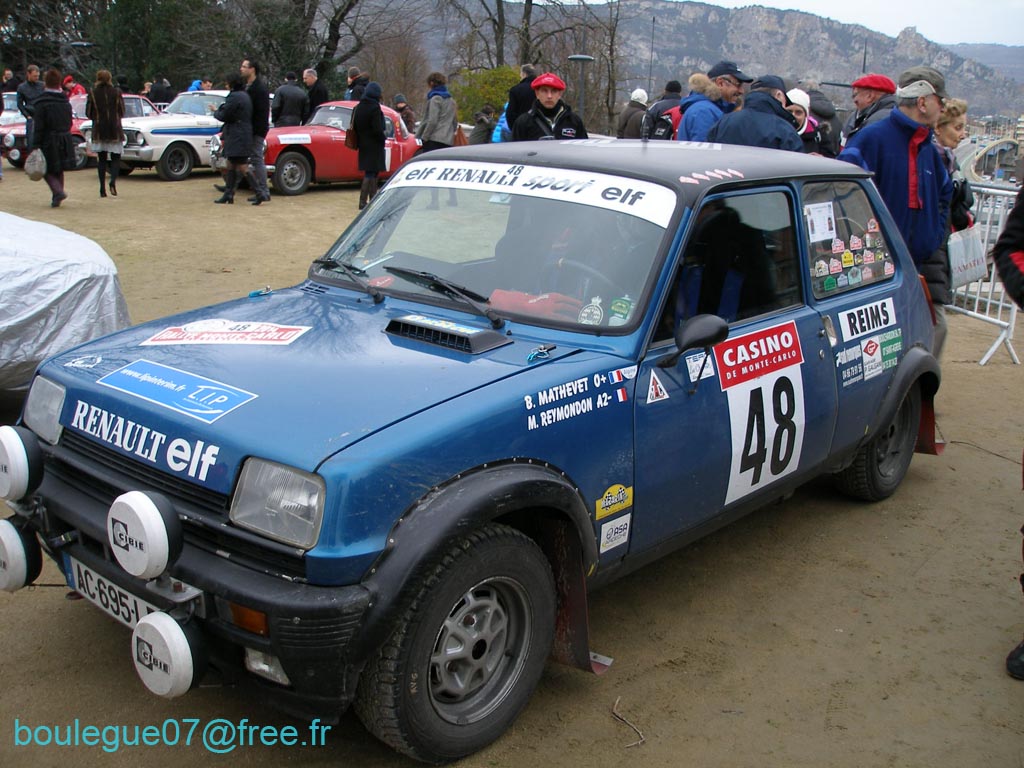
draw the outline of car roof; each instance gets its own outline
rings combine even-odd
[[[671,186],[690,202],[716,186],[745,182],[788,181],[795,178],[836,177],[860,178],[869,177],[870,173],[850,163],[790,151],[719,144],[653,140],[588,139],[515,142],[458,147],[443,150],[445,158],[540,166],[560,167],[644,178]],[[435,152],[415,157],[409,162],[423,162],[441,159]]]

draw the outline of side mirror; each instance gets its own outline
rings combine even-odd
[[[726,339],[729,331],[728,323],[722,318],[716,315],[707,314],[695,315],[677,327],[674,334],[677,350],[672,354],[667,356],[658,362],[658,367],[667,368],[675,366],[683,352],[693,349],[703,348],[707,350]]]

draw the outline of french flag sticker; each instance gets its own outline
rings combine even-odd
[[[628,401],[628,396],[626,388],[620,388],[616,390],[616,400],[621,403]]]

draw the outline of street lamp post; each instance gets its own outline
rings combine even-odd
[[[585,89],[584,68],[586,64],[595,60],[593,56],[582,54],[573,54],[567,57],[569,61],[579,62],[579,79],[578,88],[579,114],[581,119],[585,119],[584,115],[585,111]]]

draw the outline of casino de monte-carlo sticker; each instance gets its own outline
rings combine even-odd
[[[212,318],[174,327],[168,327],[141,343],[142,346],[191,345],[289,345],[311,328],[311,326],[286,326],[268,322],[246,321],[235,321],[217,318]]]
[[[719,383],[728,398],[732,454],[726,504],[742,498],[795,471],[799,464],[806,421],[801,369],[804,359],[795,321],[785,323],[726,340],[713,348],[719,371]]]

